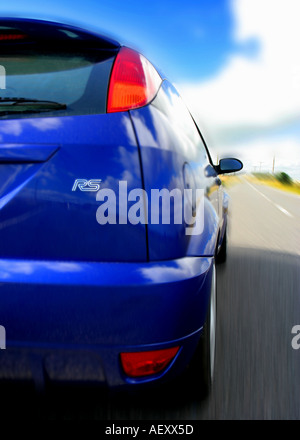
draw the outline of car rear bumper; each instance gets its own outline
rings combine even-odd
[[[0,323],[6,329],[6,350],[1,350],[0,379],[32,379],[36,382],[43,373],[52,381],[75,381],[80,380],[104,383],[110,387],[116,387],[127,384],[137,384],[174,376],[182,371],[193,355],[205,320],[210,291],[212,258],[200,257],[189,257],[181,259],[151,263],[80,263],[76,262],[0,260]],[[119,359],[120,352],[156,350],[180,345],[181,349],[172,363],[163,373],[146,378],[130,379],[124,376]]]

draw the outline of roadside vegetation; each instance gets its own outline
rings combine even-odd
[[[233,174],[229,174],[227,175],[221,175],[219,176],[222,182],[222,184],[225,188],[229,188],[234,185],[239,183],[240,181],[240,176],[238,175]]]
[[[269,186],[281,190],[286,191],[300,195],[300,181],[294,181],[287,173],[283,172],[279,172],[275,174],[259,172],[255,172],[248,176],[248,179],[256,183]]]

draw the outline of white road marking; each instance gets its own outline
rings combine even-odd
[[[283,208],[279,205],[275,204],[276,207],[285,214],[290,217],[293,217],[293,215],[289,213],[286,209]]]
[[[290,217],[295,217],[292,214],[285,209],[279,205],[275,203],[269,198],[264,194],[261,192],[251,184],[249,182],[245,180],[247,184],[260,194],[263,197],[267,200],[283,213],[286,215]]]

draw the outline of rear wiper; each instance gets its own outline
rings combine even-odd
[[[25,98],[11,97],[0,97],[0,115],[15,113],[40,112],[45,111],[61,110],[67,108],[66,104],[61,103],[53,101],[41,100]]]

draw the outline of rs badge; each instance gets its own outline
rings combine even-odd
[[[76,191],[78,187],[80,191],[91,191],[95,192],[99,190],[100,189],[100,185],[101,179],[89,179],[91,180],[83,179],[76,179],[73,185],[72,190],[72,191]]]

